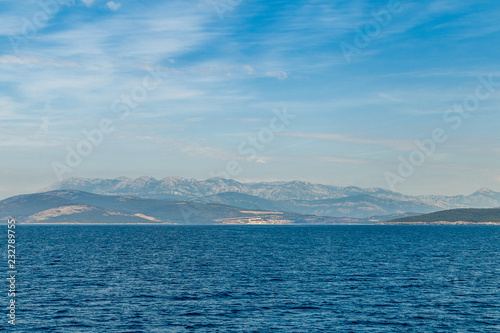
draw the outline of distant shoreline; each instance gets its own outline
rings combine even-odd
[[[364,224],[360,223],[354,224],[344,224],[340,223],[336,224],[301,224],[297,223],[291,224],[261,223],[245,223],[238,224],[232,223],[210,224],[184,224],[162,223],[90,223],[68,222],[54,222],[52,223],[48,222],[42,223],[20,222],[18,221],[16,225],[146,225],[157,226],[161,225],[168,226],[346,226],[350,225],[354,226],[361,225],[377,225],[376,223],[368,224],[369,223]]]
[[[382,222],[378,224],[383,225],[500,225],[500,222],[477,222],[457,221],[453,222],[445,221],[439,221],[435,222]]]

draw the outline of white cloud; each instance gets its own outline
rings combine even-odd
[[[18,106],[12,99],[8,97],[4,97],[0,96],[0,120],[9,120],[18,119],[20,118],[16,113]]]
[[[109,9],[113,11],[117,11],[121,6],[121,4],[119,3],[117,3],[113,1],[110,1],[106,3],[106,5]]]
[[[352,164],[369,164],[369,161],[365,159],[353,158],[336,157],[328,156],[321,156],[316,158],[318,160],[327,162],[331,163]]]
[[[20,57],[12,55],[3,55],[1,56],[0,57],[0,64],[6,64],[27,65],[39,62],[33,57]]]
[[[274,77],[280,80],[284,80],[287,79],[288,75],[286,72],[282,71],[268,71],[267,73],[266,71],[266,76],[270,77]]]
[[[241,122],[246,123],[259,123],[264,122],[269,120],[264,118],[250,117],[246,117],[241,119]]]
[[[78,63],[71,61],[65,61],[39,57],[31,56],[2,55],[0,58],[0,64],[7,65],[24,65],[33,66],[54,67],[78,67]]]
[[[81,0],[85,5],[89,7],[93,4],[95,0]]]
[[[22,26],[22,22],[19,19],[19,18],[12,15],[5,14],[0,16],[0,35],[8,35],[16,33],[18,33]]]
[[[375,145],[382,146],[401,151],[411,151],[416,149],[415,143],[411,140],[399,138],[392,139],[380,138],[362,138],[344,134],[336,133],[284,133],[283,135],[287,136],[310,139],[321,140],[327,140],[340,142],[345,143],[363,144],[370,145]]]
[[[172,150],[180,152],[189,156],[202,156],[213,159],[218,160],[228,160],[238,158],[233,153],[222,148],[207,145],[202,142],[197,142],[192,139],[188,138],[178,139],[180,138],[154,138],[150,136],[136,136],[135,138],[140,141],[147,141],[155,143],[165,147],[165,149]]]
[[[248,65],[246,65],[242,67],[244,68],[244,69],[248,75],[250,75],[254,74],[255,70],[252,66]]]
[[[34,138],[30,138],[17,136],[7,137],[2,135],[0,138],[0,147],[6,148],[15,147],[43,148],[50,147],[56,147],[60,145],[59,143],[42,141],[38,139]]]
[[[193,117],[191,118],[186,119],[186,122],[194,123],[201,122],[206,118],[200,117]]]

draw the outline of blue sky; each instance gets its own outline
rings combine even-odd
[[[479,88],[486,94],[455,130],[443,116],[462,116],[448,110],[473,100],[482,79],[500,83],[500,3],[493,1],[268,1],[228,0],[173,1],[119,1],[81,0],[0,1],[0,147],[3,166],[0,170],[0,198],[35,191],[58,180],[54,165],[68,167],[58,176],[103,178],[151,176],[158,178],[169,176],[204,179],[234,166],[233,178],[240,181],[301,180],[335,185],[390,188],[390,176],[396,191],[411,194],[468,194],[484,186],[500,192],[500,85]],[[96,130],[103,119],[111,119],[113,128],[75,168],[67,165],[66,156],[87,138],[81,132]],[[425,156],[410,175],[400,174],[399,165],[420,149],[415,140],[428,141],[435,129],[442,129],[447,139]],[[254,159],[241,152],[250,138],[269,132],[270,121],[284,110],[295,117],[265,140]],[[116,111],[112,104],[123,96],[136,96],[126,117]],[[161,72],[161,82],[149,84],[146,96],[137,97],[145,82],[152,82],[151,71]],[[341,45],[348,45],[355,53],[346,57]],[[377,21],[377,12],[386,20]]]

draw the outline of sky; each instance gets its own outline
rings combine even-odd
[[[62,179],[73,177],[109,178],[150,176],[159,179],[170,176],[205,179],[215,176],[230,177],[241,182],[295,180],[342,186],[381,187],[407,194],[469,194],[484,187],[500,192],[500,24],[500,3],[493,1],[400,1],[326,0],[283,1],[255,0],[137,1],[76,0],[0,1],[0,199],[19,194],[35,192]]]

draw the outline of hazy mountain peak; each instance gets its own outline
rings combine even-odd
[[[152,177],[146,176],[142,176],[137,178],[136,177],[135,181],[156,181],[158,180]]]
[[[497,192],[495,192],[492,190],[488,188],[484,187],[473,193],[474,196],[474,194],[489,195],[497,194]]]
[[[161,179],[162,182],[171,181],[183,181],[187,180],[186,178],[175,176],[168,176]]]

